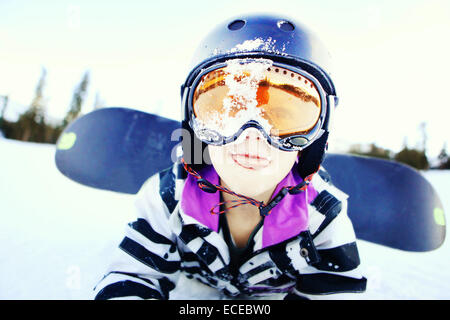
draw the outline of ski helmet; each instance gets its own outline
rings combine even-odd
[[[308,74],[321,89],[323,114],[320,124],[321,134],[304,149],[299,160],[299,173],[304,178],[317,171],[323,159],[327,143],[330,118],[338,100],[333,82],[330,75],[330,54],[320,40],[302,24],[290,18],[267,14],[254,14],[229,19],[216,26],[200,43],[195,52],[191,64],[191,70],[186,80],[181,87],[182,111],[182,127],[187,134],[183,136],[182,144],[184,159],[194,170],[199,170],[206,164],[210,163],[209,155],[205,151],[207,145],[196,136],[190,122],[192,115],[192,98],[195,83],[205,70],[213,69],[217,65],[221,65],[232,59],[269,59],[275,64]]]

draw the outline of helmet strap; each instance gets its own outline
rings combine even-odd
[[[246,204],[250,204],[259,208],[260,214],[262,217],[269,215],[274,207],[288,194],[294,195],[306,191],[307,188],[313,176],[318,170],[318,169],[303,179],[302,182],[295,186],[289,186],[281,188],[277,195],[270,200],[268,204],[264,205],[264,202],[236,193],[220,185],[216,185],[201,177],[202,176],[186,163],[183,158],[180,158],[186,172],[193,176],[197,181],[197,185],[203,192],[214,193],[218,190],[240,198],[239,200],[231,200],[223,202],[220,202],[210,209],[210,214],[220,214],[225,213],[226,210],[216,212],[214,209],[228,202],[232,205],[227,208],[230,209]]]

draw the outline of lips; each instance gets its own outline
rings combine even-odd
[[[253,170],[257,170],[262,169],[266,167],[270,164],[270,159],[266,157],[258,155],[256,155],[245,153],[238,153],[234,154],[230,154],[235,163],[242,167],[246,169]]]

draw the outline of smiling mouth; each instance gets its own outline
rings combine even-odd
[[[246,169],[255,170],[263,169],[269,165],[271,161],[269,158],[263,157],[257,155],[253,155],[245,153],[240,153],[238,154],[231,154],[231,156],[234,162],[240,166]]]

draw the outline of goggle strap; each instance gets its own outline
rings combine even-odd
[[[338,101],[338,97],[337,96],[329,95],[327,97],[327,105],[328,103],[327,111],[328,115],[327,116],[327,120],[323,129],[329,132],[332,131],[334,122],[334,115],[335,109],[337,105]]]

